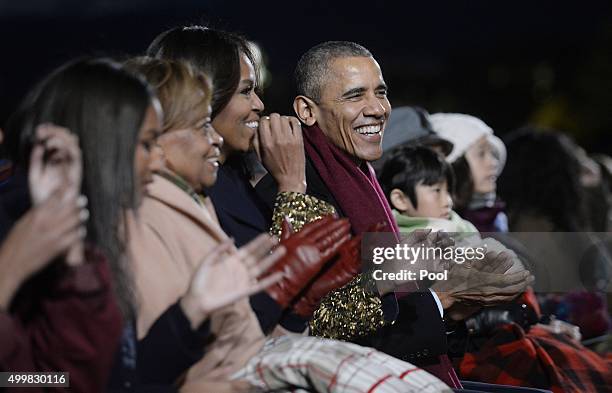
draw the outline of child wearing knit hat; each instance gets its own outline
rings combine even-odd
[[[460,215],[471,222],[482,232],[504,232],[508,230],[506,216],[503,212],[503,203],[496,198],[496,181],[504,166],[506,157],[506,150],[502,141],[493,134],[493,130],[481,120],[469,115],[453,113],[437,113],[429,117],[432,128],[440,137],[453,143],[453,149],[446,159],[453,165],[456,177],[456,186],[455,200],[456,208]]]

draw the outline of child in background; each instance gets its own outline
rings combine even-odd
[[[471,234],[478,234],[478,230],[470,222],[463,219],[452,209],[453,203],[451,192],[454,187],[454,176],[451,166],[436,152],[424,146],[403,146],[395,151],[385,163],[379,177],[382,188],[390,203],[401,232],[411,232],[417,229],[431,228],[435,231],[443,231],[453,233],[462,233],[461,237]]]
[[[453,113],[437,113],[429,116],[432,128],[440,137],[450,142],[454,145],[452,152],[446,158],[452,165],[456,178],[456,188],[454,198],[456,211],[464,218],[473,223],[480,232],[508,232],[508,226],[504,203],[497,198],[496,189],[497,179],[504,166],[506,158],[506,149],[502,141],[493,134],[493,130],[481,120],[469,115]]]
[[[579,344],[575,326],[567,324],[547,325],[540,324],[541,312],[533,291],[529,289],[513,301],[499,306],[484,308],[463,320],[457,320],[449,313],[446,319],[453,332],[447,336],[450,349],[461,378],[475,381],[550,389],[554,391],[577,391],[576,386],[584,386],[593,391],[599,391],[610,383],[609,367],[603,358]],[[452,210],[453,204],[451,196],[455,180],[452,167],[439,154],[424,146],[403,146],[394,151],[385,162],[379,177],[380,183],[393,209],[400,231],[405,232],[428,228],[452,233],[456,245],[468,245],[482,242],[480,234],[475,227]],[[487,237],[486,244],[490,245],[494,240]],[[509,375],[501,370],[513,370]],[[537,370],[525,373],[519,370]],[[521,264],[516,263],[509,272]]]

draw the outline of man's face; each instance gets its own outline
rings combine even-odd
[[[336,59],[330,64],[329,73],[324,79],[321,89],[321,97],[315,111],[317,122],[322,130],[333,143],[356,158],[368,161],[374,161],[382,156],[382,139],[385,125],[391,111],[391,106],[387,98],[387,87],[385,83],[378,63],[371,57],[345,57]]]

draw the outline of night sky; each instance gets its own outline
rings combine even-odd
[[[70,58],[83,55],[123,56],[141,53],[159,32],[176,25],[200,23],[240,32],[261,45],[267,56],[271,80],[263,96],[267,111],[289,112],[293,94],[292,71],[299,56],[312,45],[327,40],[349,40],[359,42],[371,50],[381,65],[390,90],[392,105],[419,105],[431,111],[463,112],[479,116],[501,134],[527,123],[558,128],[571,134],[590,151],[612,153],[612,7],[606,2],[526,2],[462,1],[434,2],[344,1],[256,2],[252,1],[66,0],[0,0],[0,32],[2,52],[0,79],[0,119],[3,123],[27,90],[46,73]]]

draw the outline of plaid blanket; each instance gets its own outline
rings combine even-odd
[[[523,329],[514,323],[501,325],[481,347],[477,352],[468,352],[460,362],[459,371],[462,378],[496,384],[503,384],[548,389],[556,393],[612,392],[612,362],[589,350],[565,334],[555,334],[534,325],[526,334]]]
[[[287,335],[268,340],[262,350],[248,363],[246,367],[232,377],[236,379],[245,379],[255,386],[265,391],[307,391],[326,392],[367,393],[451,392],[453,391],[437,378],[411,364],[386,355],[373,349],[339,341],[296,335]]]

